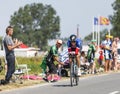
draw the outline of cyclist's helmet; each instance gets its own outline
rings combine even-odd
[[[73,34],[73,35],[70,36],[70,41],[72,42],[76,41],[77,36]]]

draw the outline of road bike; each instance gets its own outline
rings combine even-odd
[[[71,86],[72,86],[76,85],[77,87],[79,79],[78,74],[78,66],[77,65],[75,52],[70,52],[69,54],[69,58],[73,59],[72,60],[71,64],[70,65],[70,82]]]

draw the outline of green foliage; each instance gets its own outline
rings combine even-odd
[[[2,46],[2,37],[0,37],[0,47],[1,49],[0,50],[3,49]]]
[[[41,67],[40,69],[40,65],[42,62],[43,57],[33,57],[29,58],[21,57],[17,57],[18,64],[27,64],[29,66],[27,67],[31,69],[30,73],[33,74],[38,74],[42,72]]]
[[[14,26],[14,36],[21,40],[26,44],[29,46],[34,46],[38,45],[36,46],[42,49],[40,50],[46,50],[48,44],[48,40],[51,39],[55,39],[59,37],[60,35],[60,31],[59,33],[60,27],[60,20],[59,16],[56,15],[56,11],[53,9],[51,5],[44,5],[40,3],[37,4],[36,3],[30,4],[28,4],[23,7],[19,8],[20,9],[11,16],[10,25]]]
[[[38,74],[42,72],[42,68],[41,70],[40,65],[42,62],[43,57],[33,57],[29,58],[23,57],[17,57],[17,60],[18,64],[27,64],[28,66],[28,68],[32,69],[28,72],[31,74]],[[0,74],[0,75],[4,75],[5,74],[5,70],[3,68],[3,70]],[[5,62],[3,57],[2,59],[1,57],[2,62],[2,66],[4,66],[4,62]],[[17,65],[16,63],[16,67],[17,69]]]
[[[113,32],[111,32],[113,36],[120,36],[120,31],[119,33],[120,29],[120,0],[115,0],[113,4],[112,5],[112,6],[114,10],[114,14],[109,16],[112,26],[113,26],[112,31]]]
[[[86,41],[90,41],[92,38],[92,33],[91,33],[83,39]]]
[[[104,29],[103,31],[100,31],[100,42],[105,39],[105,35],[108,34],[108,30],[107,29]],[[89,35],[84,38],[84,41],[89,41],[92,40],[92,33],[89,34]],[[96,35],[96,32],[94,32],[94,35]],[[94,37],[95,37],[95,36]]]

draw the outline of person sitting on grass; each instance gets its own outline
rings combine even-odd
[[[83,52],[82,50],[80,59],[81,63],[81,68],[83,68],[84,72],[87,72],[89,70],[89,66],[90,64],[87,59],[87,55],[86,57],[84,50]]]

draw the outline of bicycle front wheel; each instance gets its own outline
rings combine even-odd
[[[78,68],[76,64],[75,71],[75,80],[77,86],[78,84],[79,79],[78,74]]]
[[[72,62],[70,65],[70,82],[71,86],[73,86],[74,80],[74,67]]]

